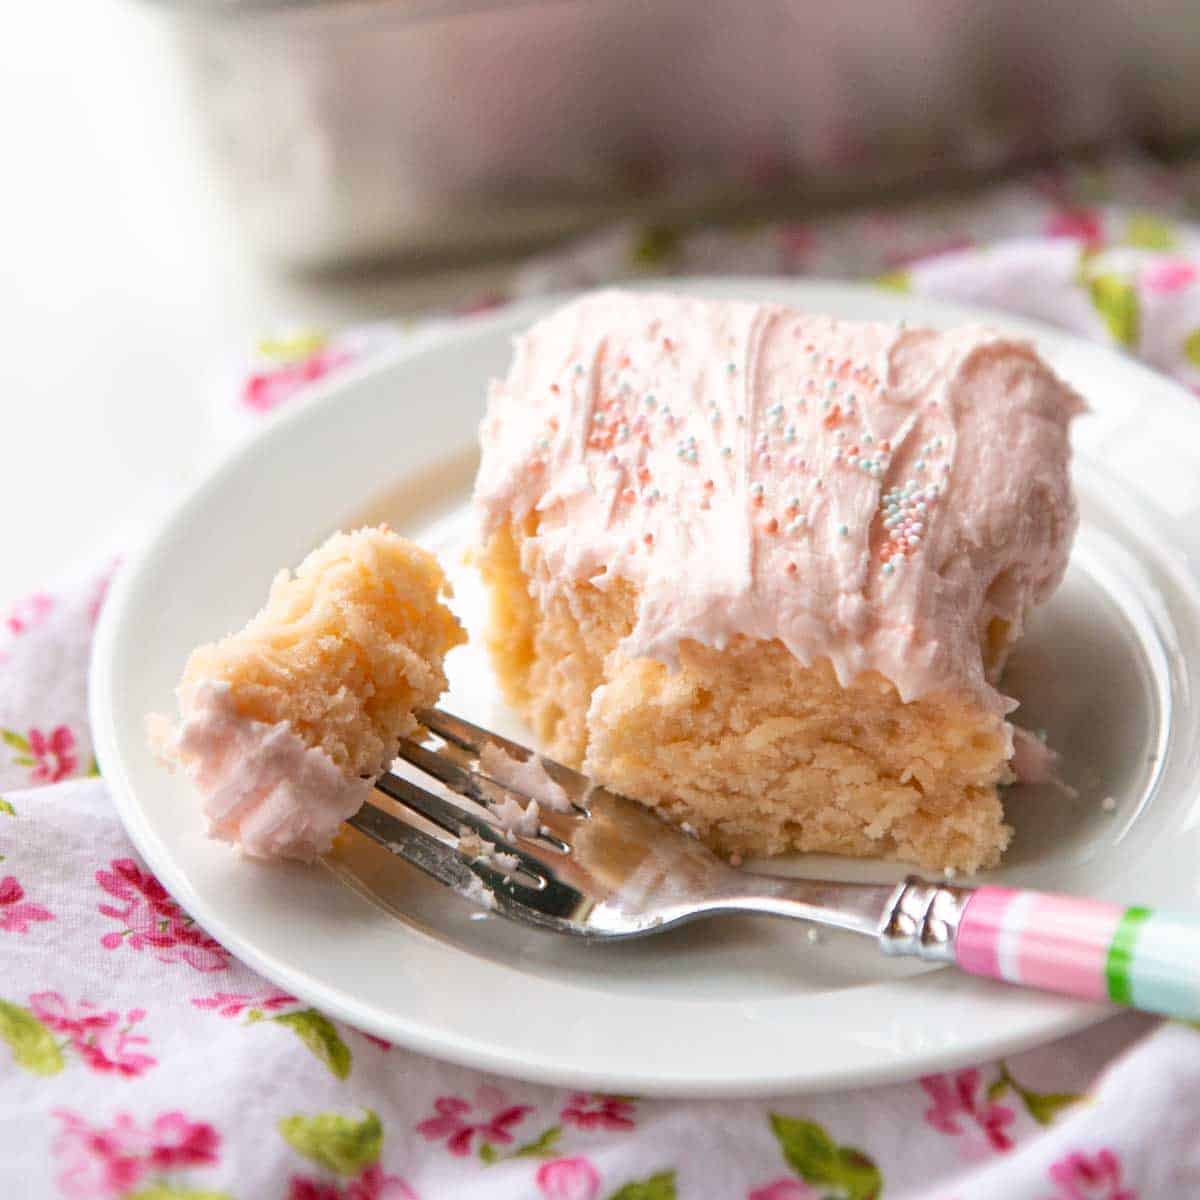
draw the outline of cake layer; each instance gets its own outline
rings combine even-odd
[[[950,692],[986,711],[1003,715],[1015,706],[994,687],[997,673],[1031,606],[1046,598],[1062,579],[1077,518],[1069,480],[1069,423],[1083,403],[1023,342],[977,326],[945,332],[814,316],[781,306],[611,291],[587,295],[540,322],[518,341],[511,371],[491,388],[476,495],[485,541],[504,527],[529,528],[527,570],[530,601],[541,609],[585,580],[599,590],[631,584],[635,615],[620,647],[625,656],[674,663],[685,640],[720,649],[737,636],[781,643],[802,665],[828,660],[842,686],[871,671],[893,683],[901,700]]]
[[[529,721],[547,753],[652,806],[726,855],[772,855],[795,850],[902,859],[926,867],[972,871],[995,864],[1010,837],[995,786],[1009,780],[1010,727],[1003,717],[942,692],[904,703],[891,683],[870,671],[843,688],[826,659],[804,667],[780,642],[734,637],[722,651],[685,640],[673,668],[647,658],[631,658],[619,649],[635,620],[636,594],[629,584],[601,590],[584,580],[543,609],[532,603],[520,560],[536,560],[537,547],[520,532],[504,529],[494,536],[480,562],[491,591],[490,651],[507,697]]]

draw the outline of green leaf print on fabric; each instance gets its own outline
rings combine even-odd
[[[1200,329],[1196,329],[1190,333],[1184,342],[1183,347],[1185,356],[1190,363],[1196,366],[1200,366]]]
[[[678,230],[663,226],[650,226],[645,228],[636,236],[630,249],[630,260],[632,266],[640,268],[660,268],[672,262],[678,257],[682,238]]]
[[[327,335],[321,330],[312,329],[298,332],[290,336],[259,339],[256,348],[259,354],[265,357],[288,363],[305,359],[324,348],[328,341]]]
[[[310,1117],[299,1114],[280,1119],[278,1128],[285,1140],[302,1155],[339,1175],[352,1176],[378,1160],[382,1149],[383,1129],[377,1113],[368,1109],[361,1120],[334,1112],[323,1112]]]
[[[611,1195],[610,1200],[676,1200],[676,1174],[674,1169],[658,1173],[644,1180],[627,1183]]]
[[[1092,304],[1104,321],[1110,333],[1117,342],[1126,347],[1136,347],[1140,336],[1140,309],[1136,290],[1124,277],[1113,274],[1100,274],[1091,277],[1088,281],[1089,294]]]
[[[49,1076],[60,1072],[66,1063],[59,1046],[52,1034],[29,1010],[6,1001],[0,1001],[0,1038],[10,1046],[15,1063],[25,1070],[36,1075]]]
[[[1162,251],[1174,249],[1178,243],[1175,230],[1171,223],[1149,213],[1135,213],[1130,216],[1126,230],[1125,243],[1130,246],[1142,249]]]
[[[479,1145],[478,1154],[481,1161],[488,1165],[522,1157],[545,1158],[553,1158],[558,1152],[555,1147],[562,1134],[562,1127],[556,1125],[548,1128],[535,1139],[518,1147],[510,1154],[502,1155],[493,1144],[485,1140]]]
[[[553,1157],[557,1152],[555,1147],[562,1134],[562,1126],[552,1126],[547,1129],[537,1138],[521,1146],[513,1153],[512,1158],[525,1157],[548,1158]]]
[[[0,796],[0,814],[11,816],[16,816],[16,812],[11,803],[4,798]]]
[[[124,1200],[234,1200],[230,1193],[204,1190],[197,1190],[165,1184],[157,1184],[126,1195]]]
[[[1102,252],[1099,247],[1088,243],[1080,245],[1079,255],[1073,278],[1074,283],[1078,286],[1085,289],[1089,287],[1092,275],[1093,260]]]
[[[883,1182],[881,1175],[872,1158],[856,1148],[838,1145],[817,1123],[772,1113],[770,1120],[772,1130],[779,1142],[785,1158],[794,1171],[808,1183],[837,1189],[849,1200],[875,1200],[881,1194]]]
[[[1000,1074],[987,1090],[987,1098],[993,1102],[1004,1096],[1010,1088],[1021,1101],[1031,1117],[1043,1126],[1051,1125],[1062,1110],[1083,1100],[1084,1095],[1076,1093],[1056,1092],[1040,1093],[1022,1087],[1010,1074],[1006,1064],[1002,1061],[999,1065]]]
[[[32,748],[27,738],[14,731],[0,729],[0,741],[16,752],[12,760],[15,764],[23,766],[32,766],[36,764],[32,752]]]
[[[344,1080],[349,1076],[352,1064],[351,1051],[342,1040],[333,1024],[322,1014],[312,1008],[283,1014],[270,1018],[273,1022],[291,1028],[314,1056],[322,1062],[336,1078]]]
[[[877,276],[874,281],[876,286],[898,292],[908,293],[912,291],[911,276],[908,271],[900,270],[894,270]]]

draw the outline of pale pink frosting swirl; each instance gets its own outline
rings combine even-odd
[[[540,602],[586,578],[602,588],[618,577],[637,585],[637,621],[621,650],[671,663],[683,638],[721,647],[734,635],[781,640],[802,663],[828,657],[843,684],[870,669],[892,680],[905,700],[940,691],[956,691],[996,714],[1015,707],[988,679],[980,645],[994,617],[1008,624],[1007,641],[1019,636],[1028,608],[1049,597],[1064,573],[1078,516],[1070,484],[1069,420],[1085,406],[1025,342],[978,326],[946,331],[834,320],[777,305],[607,291],[586,295],[537,324],[518,341],[509,376],[491,387],[476,494],[484,536],[536,510],[539,522],[527,563]]]
[[[227,682],[208,681],[180,688],[181,719],[176,729],[166,717],[149,718],[149,735],[158,753],[170,765],[181,765],[203,798],[203,810],[212,836],[239,846],[249,856],[259,858],[285,857],[309,862],[329,850],[339,826],[362,806],[371,793],[372,782],[345,774],[325,753],[304,743],[285,721],[272,725],[246,718],[237,711]]]

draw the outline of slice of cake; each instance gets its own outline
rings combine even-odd
[[[977,326],[947,331],[840,321],[779,306],[610,291],[585,296],[539,323],[519,340],[508,377],[491,388],[475,496],[483,529],[479,561],[491,595],[489,646],[504,689],[552,755],[645,802],[726,854],[769,855],[794,850],[886,857],[970,871],[995,863],[1010,838],[996,787],[1012,779],[1014,702],[997,690],[998,675],[1031,607],[1050,596],[1064,573],[1077,518],[1069,477],[1069,423],[1085,406],[1025,342]]]
[[[202,796],[211,834],[236,844],[251,856],[311,859],[328,850],[338,828],[369,796],[373,780],[392,763],[399,739],[416,727],[413,709],[434,704],[447,685],[442,662],[447,651],[466,639],[462,627],[439,598],[449,590],[443,573],[431,554],[383,527],[336,534],[311,553],[292,574],[283,570],[274,580],[265,606],[241,631],[192,652],[178,690],[180,721],[151,718],[151,741],[165,760],[183,766]]]

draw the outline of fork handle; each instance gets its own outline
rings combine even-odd
[[[1143,1010],[1191,1020],[1200,1019],[1200,915],[1162,912],[1049,893],[992,886],[973,889],[935,885],[911,878],[899,889],[879,940],[885,952],[954,963],[969,973],[1091,1000],[1107,1000]]]

